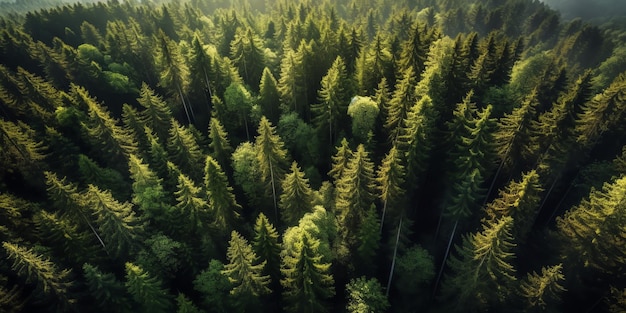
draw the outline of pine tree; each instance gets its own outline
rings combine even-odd
[[[582,200],[580,204],[572,208],[561,217],[557,218],[557,228],[565,243],[564,245],[566,256],[584,264],[598,269],[607,273],[621,275],[620,270],[626,262],[626,254],[621,247],[620,243],[626,239],[621,226],[626,214],[622,207],[626,194],[626,177],[623,176],[610,183],[605,183],[601,190],[592,190],[587,198]]]
[[[313,203],[313,192],[309,185],[308,179],[298,165],[296,161],[294,161],[291,166],[291,172],[287,174],[281,183],[281,187],[283,191],[280,197],[279,208],[280,206],[282,219],[286,226],[292,226],[296,224],[304,214],[312,211]]]
[[[227,276],[232,285],[230,293],[235,299],[236,305],[243,311],[250,309],[257,308],[259,296],[272,292],[268,287],[271,281],[269,276],[262,275],[265,266],[267,261],[259,262],[258,258],[248,241],[241,236],[238,232],[232,231],[228,249],[227,256],[229,263],[224,266],[223,274]]]
[[[256,220],[254,227],[254,231],[255,235],[252,244],[253,250],[261,261],[267,261],[264,274],[269,275],[274,283],[278,283],[280,278],[280,254],[281,248],[279,242],[279,234],[263,213],[260,213]]]
[[[129,135],[137,145],[138,151],[145,152],[148,145],[144,129],[146,125],[142,121],[137,110],[133,107],[125,103],[122,106],[122,116],[123,128]]]
[[[344,176],[343,174],[346,169],[348,162],[352,158],[353,152],[349,147],[348,142],[345,137],[343,138],[340,146],[336,147],[337,152],[332,158],[332,167],[328,174],[332,178],[336,186],[338,183],[340,178]]]
[[[228,138],[228,134],[223,126],[220,121],[216,117],[212,117],[209,122],[209,131],[208,136],[210,140],[209,146],[212,150],[212,157],[222,164],[226,166],[229,162],[230,156],[233,150],[231,146]]]
[[[283,251],[281,270],[285,278],[280,281],[284,288],[283,295],[288,304],[287,311],[292,312],[303,312],[310,313],[328,311],[322,301],[331,297],[335,294],[333,277],[330,273],[330,268],[331,264],[321,262],[322,258],[318,251],[320,243],[319,240],[313,238],[305,231],[296,241],[293,246]]]
[[[135,302],[139,304],[142,312],[170,312],[172,308],[172,305],[168,291],[162,287],[163,283],[139,266],[129,262],[125,263],[126,279],[125,286],[127,290],[132,296]]]
[[[337,183],[336,198],[336,205],[339,216],[339,222],[342,226],[343,238],[350,247],[355,243],[357,233],[365,217],[365,213],[374,199],[375,195],[374,166],[369,157],[369,153],[365,149],[363,145],[359,145],[348,162],[346,169]]]
[[[91,97],[85,89],[75,85],[71,85],[71,95],[72,99],[79,107],[83,107],[87,109],[89,113],[89,121],[83,125],[86,131],[89,141],[103,152],[108,162],[114,168],[120,164],[126,164],[128,154],[132,153],[136,153],[138,143],[133,140],[132,136],[119,126],[116,120],[110,116],[110,113]]]
[[[91,219],[85,211],[81,196],[78,192],[75,184],[66,181],[66,178],[60,178],[54,173],[46,171],[44,174],[46,178],[47,193],[48,197],[52,202],[54,207],[60,212],[68,217],[72,221],[79,223],[85,222],[90,223]]]
[[[389,141],[395,143],[400,133],[404,121],[407,117],[407,113],[416,102],[415,88],[416,84],[416,79],[413,67],[410,67],[403,72],[402,79],[397,82],[395,90],[388,106],[383,108],[385,112],[386,119],[384,125],[389,135]]]
[[[504,189],[499,192],[499,196],[486,206],[487,219],[492,220],[497,220],[505,216],[511,216],[515,222],[512,229],[513,236],[519,242],[524,242],[531,229],[534,224],[541,198],[541,194],[543,190],[539,182],[539,176],[535,170],[523,174],[520,181],[511,181]]]
[[[357,254],[362,263],[358,267],[363,273],[370,274],[374,274],[376,267],[375,257],[378,251],[381,238],[379,218],[376,210],[376,206],[372,204],[369,209],[365,212],[362,224],[359,229],[357,238],[358,241]]]
[[[143,163],[143,160],[132,154],[129,157],[129,167],[130,177],[133,181],[132,188],[133,194],[132,199],[132,203],[137,206],[142,213],[142,217],[159,222],[166,222],[165,216],[170,207],[167,204],[167,195],[164,190],[162,184],[162,180],[151,169],[147,164]]]
[[[190,96],[196,93],[202,93],[202,96],[195,95],[194,99],[198,101],[203,101],[209,105],[215,91],[211,84],[215,83],[211,79],[214,75],[215,70],[213,66],[212,58],[206,50],[199,33],[195,33],[191,44],[191,48],[189,60],[190,76]]]
[[[333,143],[342,123],[346,120],[346,112],[348,107],[348,103],[350,95],[345,64],[342,58],[338,56],[333,63],[331,67],[321,81],[321,88],[318,93],[319,104],[312,105],[312,110],[315,116],[314,123],[320,131],[328,129],[329,139],[329,143]]]
[[[137,246],[143,231],[143,226],[133,212],[131,204],[127,202],[121,203],[114,199],[109,191],[103,191],[93,185],[89,185],[87,191],[83,196],[84,206],[91,209],[93,216],[95,216],[99,232],[106,250],[111,253],[116,257],[128,255],[132,253]]]
[[[452,256],[447,263],[453,272],[445,277],[443,288],[443,299],[455,299],[450,309],[454,311],[466,312],[471,311],[482,311],[488,308],[496,309],[501,305],[505,304],[511,292],[511,284],[516,280],[514,267],[510,263],[514,257],[512,250],[515,246],[510,232],[514,222],[512,217],[504,217],[496,221],[484,224],[482,231],[464,237],[462,245],[455,247],[459,256]]]
[[[88,263],[84,263],[82,267],[90,295],[96,300],[96,306],[103,311],[111,311],[125,312],[131,310],[131,305],[130,300],[126,294],[126,290],[123,284],[111,273],[102,272],[99,268]]]
[[[400,71],[406,70],[410,67],[412,67],[418,77],[423,71],[429,48],[428,34],[426,33],[427,27],[419,23],[415,23],[410,29],[410,34],[408,39],[402,43],[402,49],[398,66]]]
[[[93,160],[82,154],[78,154],[78,170],[84,184],[94,184],[102,189],[109,190],[118,198],[126,198],[129,196],[128,191],[128,186],[121,174],[112,168],[102,167]]]
[[[181,54],[179,46],[161,30],[159,30],[155,39],[157,46],[158,66],[161,72],[159,82],[160,86],[168,89],[181,103],[185,112],[189,125],[195,120],[195,115],[192,106],[185,99],[189,83],[188,84],[189,69]]]
[[[278,123],[280,112],[280,94],[278,88],[278,83],[269,68],[266,67],[263,71],[260,82],[259,89],[259,95],[257,101],[258,104],[261,109],[261,114],[267,117],[274,124]]]
[[[183,172],[191,177],[195,180],[200,180],[201,166],[204,157],[200,148],[195,138],[189,128],[179,124],[174,118],[170,121],[172,126],[169,131],[169,138],[167,148],[173,162],[180,167]]]
[[[386,155],[378,169],[376,178],[377,186],[379,191],[378,195],[383,202],[382,215],[380,222],[381,232],[383,227],[388,207],[394,210],[392,214],[393,218],[399,216],[396,206],[400,204],[405,191],[402,187],[405,180],[405,168],[402,164],[402,160],[396,147],[392,147]]]
[[[204,180],[204,185],[208,199],[208,203],[217,227],[225,233],[233,227],[234,223],[239,217],[239,213],[241,206],[237,203],[233,192],[233,188],[229,186],[228,178],[216,160],[209,156],[206,158],[204,171],[205,175]]]
[[[526,300],[525,303],[526,309],[530,312],[543,312],[546,308],[556,304],[560,299],[560,294],[566,290],[561,284],[565,279],[564,275],[562,274],[563,264],[558,264],[558,265],[547,267],[543,267],[540,274],[535,272],[529,273],[525,279],[520,283],[520,295]]]
[[[0,118],[0,143],[3,148],[0,152],[0,163],[4,169],[18,170],[27,176],[32,175],[33,167],[43,166],[41,162],[45,159],[45,147],[42,142],[35,140],[35,131],[23,122],[14,123],[10,121],[5,121],[4,118]]]
[[[157,136],[162,140],[168,139],[168,131],[171,127],[172,114],[169,107],[162,98],[155,93],[146,83],[143,83],[140,92],[140,97],[136,101],[145,109],[140,112],[140,116],[143,123],[151,129],[156,132]],[[165,142],[159,142],[163,144]]]
[[[96,242],[94,238],[77,224],[73,222],[64,216],[60,216],[56,213],[49,213],[44,210],[40,210],[34,217],[35,224],[37,229],[37,234],[53,247],[53,251],[66,260],[72,260],[78,263],[82,263],[97,259],[98,246],[94,245]]]
[[[614,126],[623,121],[623,104],[626,99],[626,74],[620,74],[613,82],[610,86],[605,89],[602,93],[597,95],[587,102],[578,118],[576,122],[575,131],[577,138],[577,143],[588,149],[599,140],[601,136],[606,130],[613,129]]]
[[[225,313],[230,311],[228,295],[231,287],[231,285],[227,277],[221,273],[225,266],[220,261],[213,259],[209,262],[208,268],[198,274],[193,281],[194,289],[202,295],[203,307],[210,309],[211,312]]]
[[[244,29],[240,28],[230,45],[231,58],[237,67],[245,82],[250,86],[256,86],[260,79],[264,68],[265,68],[265,57],[264,48],[262,42],[251,28]]]
[[[56,265],[45,256],[34,252],[33,249],[29,249],[16,244],[4,241],[2,245],[8,257],[8,260],[12,262],[11,268],[19,275],[25,278],[27,282],[35,283],[49,297],[58,301],[61,309],[67,309],[72,306],[75,300],[70,297],[69,293],[72,283],[69,279],[71,271],[68,269],[59,270]]]
[[[302,117],[301,107],[304,106],[305,97],[305,93],[302,85],[298,82],[302,80],[301,61],[297,57],[297,53],[291,49],[285,50],[280,66],[281,71],[278,85],[278,89],[283,106],[281,108],[283,112],[288,112],[292,111],[297,113]]]
[[[187,298],[183,293],[179,293],[178,297],[176,298],[177,306],[177,313],[201,313],[205,311],[199,309],[194,305],[192,301]]]
[[[257,153],[257,158],[261,172],[262,181],[269,187],[274,201],[275,219],[278,220],[278,211],[277,206],[278,196],[280,192],[278,184],[284,179],[288,156],[281,139],[276,132],[275,128],[268,119],[262,116],[259,126],[255,144]]]
[[[150,128],[146,126],[144,130],[148,141],[150,146],[148,150],[148,157],[147,159],[150,166],[160,178],[164,178],[168,177],[167,163],[169,159],[169,155],[164,147],[160,142],[161,140]],[[163,183],[165,186],[169,186],[167,181]],[[171,188],[166,188],[167,190],[171,190]]]
[[[180,219],[189,226],[184,229],[194,234],[201,230],[206,229],[209,206],[207,202],[202,196],[203,192],[201,187],[196,186],[194,182],[187,176],[181,173],[178,177],[177,191],[173,193],[177,202],[176,207],[178,211],[175,217]],[[175,231],[181,230],[177,225],[169,225]]]

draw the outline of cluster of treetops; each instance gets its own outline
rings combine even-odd
[[[565,21],[538,0],[420,0],[188,1],[158,3],[133,1],[69,5],[0,18],[0,309],[5,312],[440,312],[625,311],[626,305],[626,140],[626,36],[620,20],[598,27],[577,20]]]

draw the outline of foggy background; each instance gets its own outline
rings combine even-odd
[[[580,17],[586,19],[609,18],[619,16],[626,16],[626,0],[540,0],[554,9],[561,11],[563,18],[569,19],[571,18]]]

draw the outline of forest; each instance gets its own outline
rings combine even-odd
[[[24,0],[1,4],[0,27],[0,312],[362,312],[626,312],[626,53],[626,18],[610,18],[598,23],[566,18],[539,0],[220,0],[124,1],[60,3],[53,0]]]

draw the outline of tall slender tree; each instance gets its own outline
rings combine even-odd
[[[280,183],[284,178],[288,160],[287,152],[281,139],[276,132],[275,128],[267,118],[262,117],[260,122],[256,139],[256,144],[257,158],[261,172],[261,176],[264,183],[268,186],[272,196],[274,204],[275,215],[275,219],[278,220],[278,199],[280,192]]]
[[[231,186],[229,186],[228,179],[225,173],[215,159],[209,156],[206,157],[204,172],[204,186],[206,191],[209,207],[215,221],[215,225],[224,232],[232,228],[234,223],[238,218],[241,207],[237,202]]]
[[[291,172],[285,175],[285,177],[281,183],[281,187],[283,191],[280,197],[279,207],[281,208],[281,217],[286,226],[292,226],[297,224],[304,214],[312,211],[313,205],[313,192],[309,185],[308,180],[298,165],[296,161],[294,161],[291,166]]]

